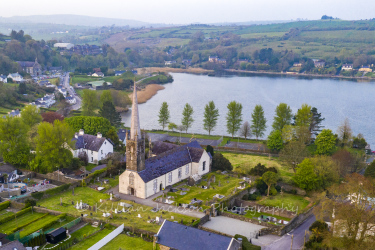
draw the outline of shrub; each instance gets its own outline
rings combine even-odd
[[[40,200],[44,195],[44,193],[42,192],[35,192],[37,193],[32,193],[31,196],[37,200]]]
[[[217,170],[226,171],[232,171],[233,169],[233,167],[228,159],[224,157],[221,153],[217,153],[213,156],[212,165],[212,169],[213,171]]]
[[[5,209],[9,207],[10,205],[10,201],[6,201],[1,203],[0,204],[0,211]]]
[[[261,250],[261,247],[259,246],[254,245],[250,243],[247,239],[248,238],[242,235],[237,234],[233,237],[236,239],[241,238],[242,240],[242,249],[245,250]]]
[[[198,219],[194,221],[191,226],[194,227],[198,227],[199,222],[200,224],[200,219]]]
[[[275,187],[271,187],[270,190],[270,195],[274,196],[275,195],[277,194],[277,191]]]
[[[266,167],[260,163],[258,163],[255,167],[250,170],[249,173],[251,175],[258,176],[262,176],[265,172],[270,171],[276,173],[277,173],[277,172],[276,168],[272,167],[266,168],[268,167]]]
[[[32,206],[36,206],[36,201],[32,199],[29,198],[25,200],[25,208],[32,207]]]

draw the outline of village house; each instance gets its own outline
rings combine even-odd
[[[340,70],[347,71],[353,70],[353,64],[343,64],[342,69]]]
[[[7,76],[7,78],[11,78],[14,82],[23,82],[24,80],[22,76],[17,72],[18,73],[12,73]]]
[[[106,158],[108,155],[113,153],[113,142],[106,138],[102,137],[102,133],[97,133],[97,136],[85,134],[83,128],[78,132],[73,139],[75,142],[75,147],[72,151],[74,157],[79,157],[80,153],[86,153],[88,158],[88,162],[91,163],[98,164],[99,161]]]
[[[165,219],[158,232],[154,237],[154,242],[159,244],[161,250],[171,250],[175,249],[182,250],[216,250],[220,249],[231,250],[237,250],[242,249],[242,242],[233,238],[206,231],[166,220]]]
[[[40,64],[38,62],[36,57],[35,62],[29,61],[17,61],[17,62],[24,72],[25,72],[31,75],[32,76],[40,76],[42,73],[42,69]]]
[[[149,157],[146,161],[145,156],[145,141],[144,134],[141,134],[138,110],[138,104],[136,92],[136,86],[134,86],[130,135],[128,137],[127,130],[125,135],[126,143],[126,160],[127,170],[120,176],[119,183],[119,192],[135,196],[144,199],[162,190],[167,187],[186,179],[193,178],[197,181],[202,176],[210,172],[211,166],[211,156],[195,141],[183,146],[180,146],[160,154],[154,157]]]
[[[324,68],[325,66],[325,61],[323,60],[317,59],[313,59],[314,65],[316,68]]]
[[[65,89],[62,85],[58,85],[60,86],[57,86],[58,91],[64,96],[65,99],[67,95],[67,92],[66,87]]]
[[[19,178],[19,176],[16,168],[11,165],[7,164],[0,166],[0,183],[9,183],[13,182]],[[8,176],[6,180],[4,177],[6,175]]]
[[[175,61],[165,61],[165,65],[172,65],[178,63]]]
[[[16,117],[21,117],[21,114],[19,109],[15,109],[17,110],[11,110],[13,111],[6,113],[8,114],[2,117],[5,118],[7,117],[5,116]]]
[[[49,94],[51,95],[46,94],[44,97],[40,98],[39,97],[36,101],[31,103],[31,105],[35,105],[39,108],[49,108],[55,103],[56,103],[55,99],[55,95],[53,94]]]
[[[74,44],[68,43],[55,43],[54,46],[54,48],[63,49],[69,50],[70,49],[74,47]]]
[[[0,82],[7,83],[7,76],[3,75],[0,75]]]
[[[64,99],[68,102],[68,103],[72,105],[75,104],[76,104],[76,98],[72,97],[73,96],[69,96]]]
[[[96,72],[91,75],[94,77],[104,77],[104,74],[101,72]]]
[[[226,64],[226,59],[220,59],[219,57],[215,56],[214,57],[210,56],[209,57],[209,62],[213,63]]]
[[[115,76],[120,76],[126,72],[127,71],[124,70],[120,71],[115,71]]]
[[[370,66],[368,65],[364,66],[362,65],[360,69],[357,71],[362,72],[372,72],[372,70]]]
[[[293,67],[302,67],[302,63],[295,63],[294,62]]]

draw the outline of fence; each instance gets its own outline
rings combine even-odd
[[[124,229],[124,224],[123,224],[117,228],[113,231],[107,235],[102,239],[94,245],[87,250],[98,250],[112,240],[120,234]]]

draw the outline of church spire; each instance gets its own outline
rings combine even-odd
[[[136,82],[134,79],[134,88],[133,97],[132,110],[131,121],[130,138],[131,140],[135,140],[137,134],[139,137],[141,134],[139,120],[138,106],[137,93],[136,86]]]

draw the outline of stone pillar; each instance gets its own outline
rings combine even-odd
[[[156,250],[157,248],[158,235],[156,233],[153,237],[153,250]]]

